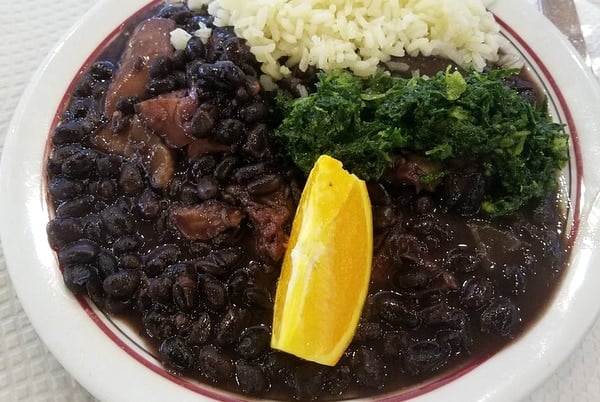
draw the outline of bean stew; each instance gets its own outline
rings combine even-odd
[[[278,91],[296,97],[314,89],[317,70],[294,71],[292,76],[276,83],[279,89],[267,92],[261,83],[259,63],[231,27],[215,27],[206,9],[191,12],[186,5],[159,5],[131,18],[119,34],[78,77],[57,126],[50,135],[50,150],[46,165],[48,196],[52,216],[46,228],[50,245],[55,250],[65,284],[74,294],[89,297],[102,311],[127,320],[146,339],[168,371],[239,394],[272,399],[333,400],[372,396],[412,386],[486,359],[518,337],[542,314],[559,282],[568,256],[564,230],[565,219],[556,192],[511,215],[492,219],[479,212],[485,177],[475,161],[463,160],[435,186],[421,186],[418,175],[427,170],[427,162],[417,154],[392,154],[393,165],[381,181],[368,183],[373,215],[374,241],[373,269],[368,297],[353,341],[336,367],[321,366],[270,348],[274,296],[288,234],[306,177],[283,152],[273,133],[282,118],[275,101]],[[213,29],[207,42],[192,36],[184,50],[174,50],[168,34],[177,27],[193,33],[200,22]],[[534,103],[544,97],[526,75],[506,83]],[[430,68],[438,70],[447,66],[435,58]],[[412,59],[423,72],[427,58]]]

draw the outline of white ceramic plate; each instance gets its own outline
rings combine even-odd
[[[106,0],[97,4],[52,51],[35,75],[23,96],[14,117],[6,140],[0,172],[0,234],[11,278],[24,308],[36,329],[51,351],[69,372],[94,395],[105,401],[196,401],[206,397],[219,397],[210,389],[171,375],[145,350],[134,332],[110,320],[83,299],[77,299],[65,288],[53,254],[47,243],[45,227],[49,217],[42,185],[42,164],[47,136],[67,89],[75,76],[95,49],[132,14],[147,4],[149,0]],[[570,189],[573,248],[569,267],[558,293],[543,317],[520,339],[491,358],[462,372],[451,375],[396,399],[416,398],[420,401],[460,400],[467,401],[498,401],[515,400],[524,396],[555,370],[570,353],[594,321],[600,309],[600,293],[596,288],[600,280],[600,270],[594,269],[593,262],[600,258],[600,170],[595,166],[600,157],[600,88],[578,55],[553,25],[523,2],[511,0],[497,0],[492,7],[507,37],[523,55],[548,92],[551,109],[555,117],[566,124],[571,136],[571,163],[565,174]]]

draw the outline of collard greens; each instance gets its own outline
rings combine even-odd
[[[517,72],[513,70],[494,70],[488,73],[472,72],[464,75],[449,69],[430,78],[420,77],[405,79],[380,73],[368,79],[361,79],[346,71],[320,73],[315,92],[304,98],[294,99],[278,98],[284,112],[284,119],[276,131],[276,135],[295,163],[307,173],[321,154],[328,154],[342,161],[346,169],[366,180],[378,180],[390,165],[390,155],[402,151],[418,153],[447,165],[449,161],[467,158],[475,161],[480,165],[486,179],[488,192],[481,207],[483,211],[493,216],[504,215],[516,210],[532,199],[542,197],[556,186],[556,173],[568,160],[568,137],[561,125],[553,122],[548,114],[546,106],[537,107],[506,85],[505,79]]]

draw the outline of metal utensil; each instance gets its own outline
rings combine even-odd
[[[541,11],[551,22],[555,24],[568,39],[580,54],[587,60],[588,54],[584,37],[582,32],[578,14],[575,4],[573,0],[540,0]]]

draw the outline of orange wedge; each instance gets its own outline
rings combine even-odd
[[[276,292],[271,347],[320,364],[332,366],[336,364],[353,338],[366,297],[370,279],[372,255],[372,222],[371,207],[365,182],[343,169],[341,162],[328,156],[321,156],[311,170],[297,209]]]

